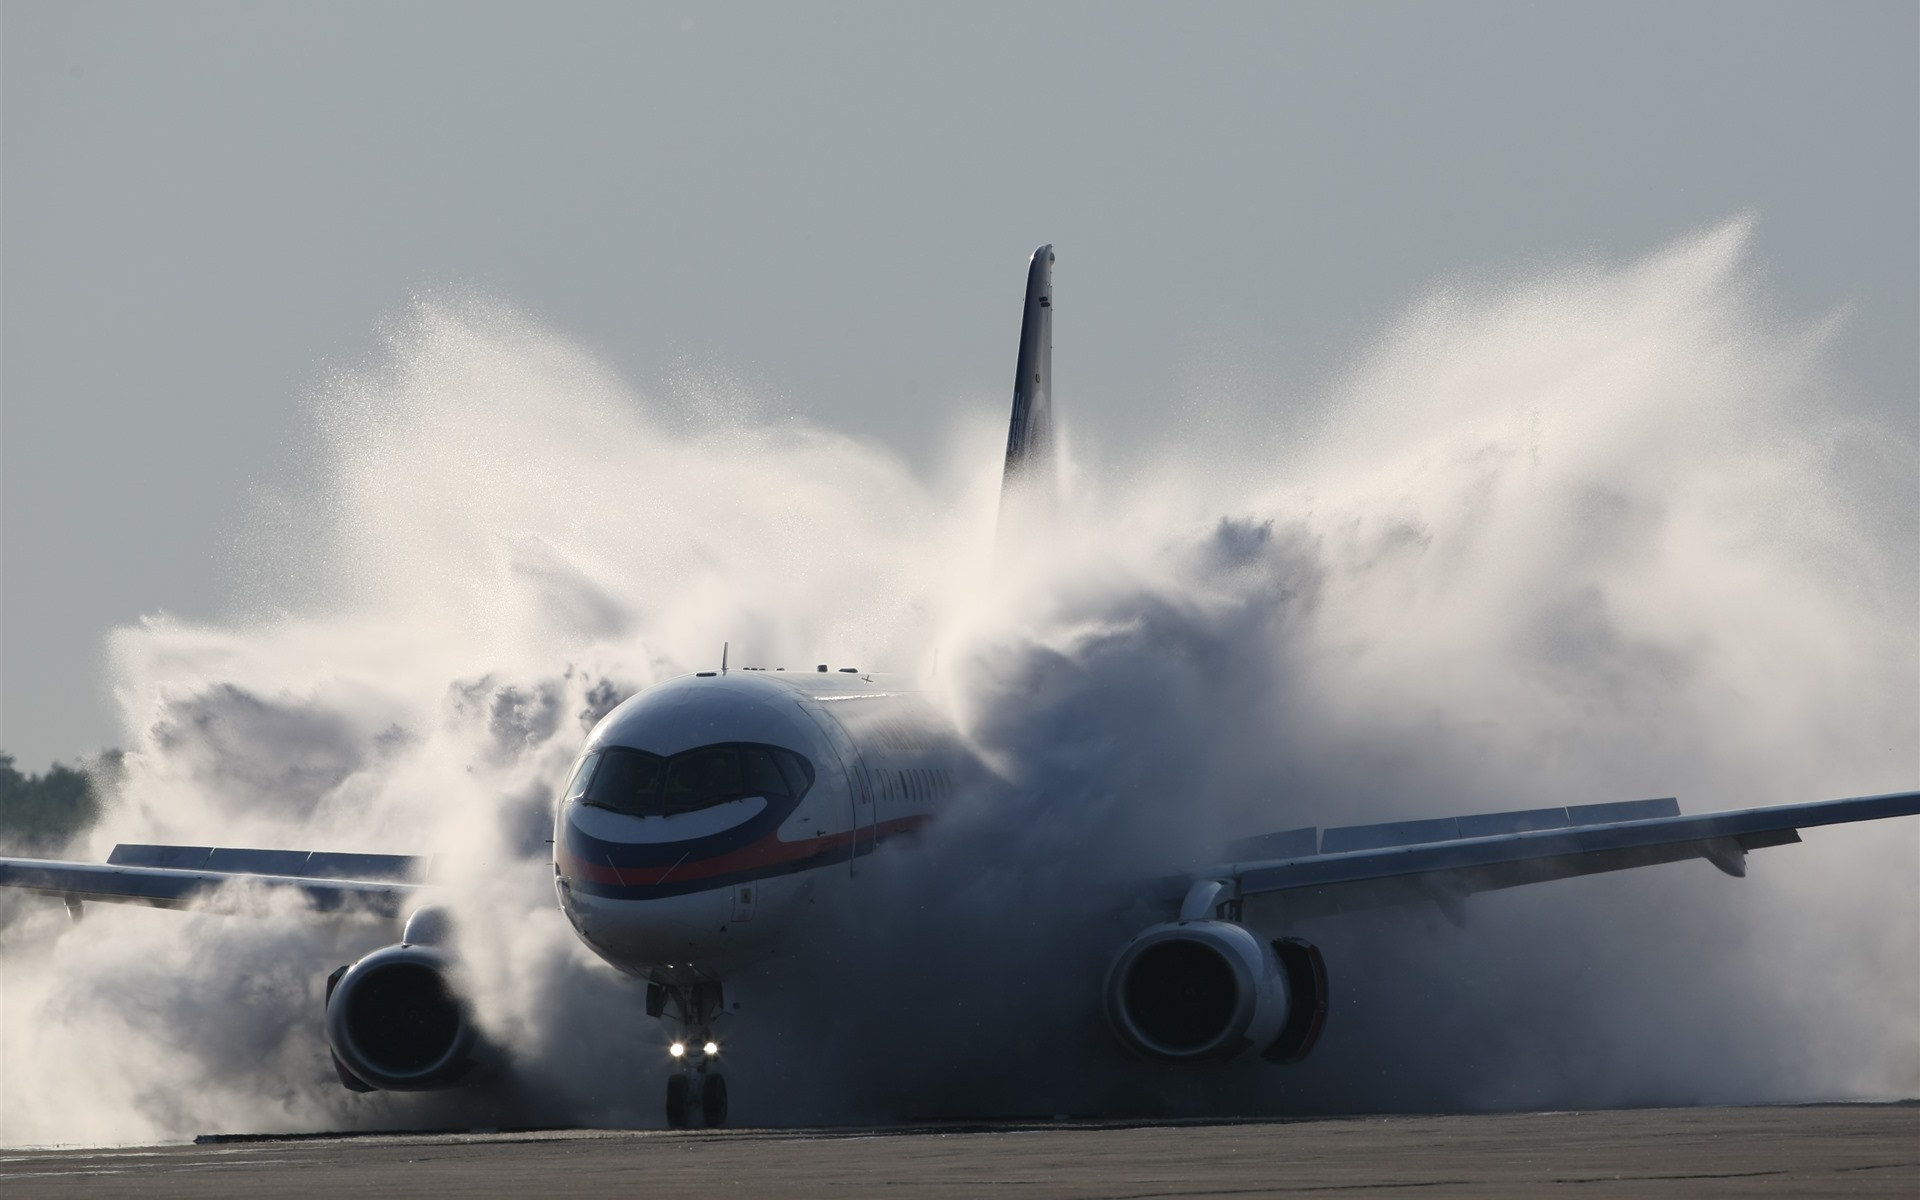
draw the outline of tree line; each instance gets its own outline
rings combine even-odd
[[[93,823],[102,811],[105,790],[119,777],[124,752],[109,750],[77,769],[56,762],[43,774],[24,774],[17,769],[13,756],[0,751],[0,844],[17,852],[45,852],[62,846]]]

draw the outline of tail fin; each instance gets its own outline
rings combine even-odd
[[[1039,493],[1052,490],[1055,471],[1055,455],[1051,413],[1052,247],[1045,244],[1033,253],[1027,280],[1011,418],[1003,479],[1003,512],[1007,498],[1016,490]]]

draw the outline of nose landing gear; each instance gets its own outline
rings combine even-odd
[[[726,1125],[728,1113],[728,1092],[724,1075],[710,1069],[713,1055],[703,1053],[697,1063],[682,1066],[667,1079],[666,1116],[668,1128],[693,1128],[697,1123],[709,1128],[720,1128]],[[679,1059],[686,1064],[689,1055]]]
[[[691,1128],[698,1122],[709,1128],[725,1127],[728,1115],[728,1093],[725,1078],[715,1068],[720,1048],[710,1032],[711,1023],[724,1011],[720,983],[708,981],[684,986],[657,981],[649,982],[647,1008],[650,1016],[662,1017],[671,1006],[681,1027],[669,1050],[677,1070],[668,1078],[665,1112],[668,1128]]]
[[[676,1073],[668,1078],[666,1112],[668,1127],[676,1129],[693,1128],[697,1123],[709,1128],[721,1128],[726,1125],[728,1110],[727,1084],[724,1075],[687,1070]]]

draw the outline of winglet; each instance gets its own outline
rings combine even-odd
[[[1003,480],[1003,498],[1017,488],[1051,487],[1054,475],[1054,446],[1051,411],[1051,357],[1052,297],[1051,268],[1055,258],[1051,244],[1039,247],[1032,256],[1026,286],[1011,417]]]

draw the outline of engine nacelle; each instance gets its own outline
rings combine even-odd
[[[1317,949],[1294,938],[1268,942],[1241,925],[1223,921],[1170,922],[1149,928],[1123,948],[1110,970],[1106,987],[1106,1007],[1113,1029],[1122,1042],[1140,1053],[1167,1060],[1229,1059],[1256,1048],[1270,1062],[1291,1062],[1304,1058],[1319,1035],[1326,1009],[1325,971]]]
[[[342,1082],[351,1088],[414,1091],[446,1088],[460,1082],[476,1064],[480,1045],[471,1016],[448,982],[449,962],[445,951],[432,946],[400,944],[367,955],[329,980],[325,1025],[327,1039],[342,1071]]]

